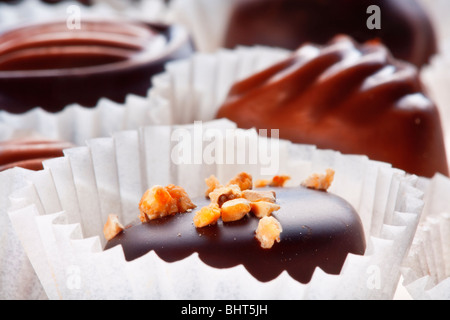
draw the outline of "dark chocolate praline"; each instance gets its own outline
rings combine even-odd
[[[96,20],[82,19],[79,25],[68,25],[66,21],[60,21],[29,25],[11,30],[0,34],[0,110],[5,110],[11,113],[23,113],[35,107],[40,107],[50,112],[58,112],[68,105],[79,104],[85,107],[94,107],[102,97],[122,104],[129,94],[146,96],[151,86],[152,76],[163,71],[166,63],[178,59],[188,57],[193,51],[192,43],[186,29],[177,25],[160,25],[128,20]]]
[[[365,155],[374,160],[386,162],[409,173],[432,178],[437,173],[449,175],[441,118],[437,107],[427,93],[417,68],[413,65],[394,58],[386,47],[375,41],[360,44],[347,36],[339,35],[325,45],[305,44],[284,60],[246,78],[234,84],[217,114],[217,118],[227,118],[234,122],[242,129],[278,129],[280,138],[299,143],[316,145],[319,149],[332,149],[347,154],[356,154]]]
[[[377,39],[389,48],[396,58],[407,61],[420,67],[428,63],[431,56],[437,53],[437,41],[434,27],[428,14],[416,0],[266,0],[241,0],[235,2],[229,22],[225,37],[225,47],[232,48],[238,45],[264,45],[280,47],[295,50],[301,45],[308,42],[320,44],[325,44],[338,34],[346,34],[360,42]],[[366,26],[374,13],[368,9],[374,5],[379,8],[379,29]]]
[[[262,282],[266,282],[276,278],[285,270],[292,277],[303,284],[309,282],[316,267],[321,267],[326,273],[339,274],[348,253],[363,255],[366,247],[364,233],[360,218],[354,208],[343,199],[331,193],[313,190],[302,187],[295,188],[269,188],[277,193],[277,202],[282,208],[272,215],[280,222],[283,229],[279,243],[275,243],[271,249],[263,249],[254,234],[260,220],[251,213],[238,222],[223,223],[220,219],[217,224],[197,229],[192,222],[196,210],[209,204],[209,200],[202,198],[192,200],[197,207],[194,212],[178,214],[174,216],[153,220],[148,223],[137,223],[130,227],[126,227],[124,231],[106,244],[105,250],[121,244],[127,261],[132,261],[153,250],[165,262],[176,262],[196,253],[205,264],[215,268],[228,268],[243,265],[253,277]]]

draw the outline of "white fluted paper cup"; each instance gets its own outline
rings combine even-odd
[[[233,123],[224,119],[181,126],[148,126],[140,129],[117,132],[112,137],[89,140],[87,146],[66,150],[65,157],[45,162],[45,171],[33,172],[15,169],[10,172],[14,176],[26,176],[27,185],[9,191],[11,204],[8,210],[12,225],[46,292],[51,299],[392,299],[400,276],[400,265],[409,248],[423,209],[422,192],[415,187],[419,179],[393,168],[389,164],[372,161],[362,156],[343,155],[339,152],[260,137],[255,130],[238,130]],[[363,256],[349,255],[339,275],[330,275],[317,268],[310,283],[302,284],[294,280],[285,272],[276,279],[267,283],[258,282],[241,266],[228,269],[216,269],[203,264],[196,254],[176,263],[165,263],[153,251],[131,262],[126,262],[121,246],[103,252],[105,241],[102,234],[107,215],[112,212],[118,214],[122,222],[130,222],[137,217],[137,204],[146,189],[156,184],[165,185],[171,183],[183,186],[192,198],[204,195],[204,179],[214,173],[222,182],[243,170],[251,173],[255,179],[266,176],[261,174],[267,164],[258,159],[258,163],[224,164],[220,161],[191,164],[174,162],[173,151],[177,143],[173,133],[182,130],[195,140],[197,130],[206,135],[210,129],[227,134],[217,135],[214,143],[225,147],[238,136],[246,136],[251,143],[235,148],[236,152],[247,152],[251,146],[277,142],[272,150],[279,160],[276,167],[277,172],[292,176],[291,185],[297,185],[310,174],[331,167],[336,171],[335,181],[329,191],[342,197],[351,203],[361,216],[368,244],[367,252]]]
[[[426,181],[424,187],[421,187],[425,194],[424,198],[425,204],[422,217],[410,251],[403,265],[402,274],[404,278],[404,286],[413,298],[419,300],[450,300],[450,249],[449,245],[450,241],[450,205],[446,199],[450,193],[450,178],[439,175],[431,179]]]

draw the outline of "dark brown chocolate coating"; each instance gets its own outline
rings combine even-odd
[[[64,156],[63,150],[74,146],[71,143],[51,140],[19,139],[17,140],[12,140],[0,142],[0,171],[2,171],[16,167],[19,167],[31,170],[42,170],[43,166],[42,162],[49,159]]]
[[[237,45],[254,45],[258,44],[281,47],[293,50],[307,42],[321,44],[325,44],[338,34],[345,34],[351,36],[359,42],[363,42],[374,39],[380,39],[393,53],[396,58],[408,61],[418,66],[428,63],[431,56],[437,52],[437,44],[435,32],[432,24],[426,13],[416,0],[287,0],[237,0],[230,19],[225,41],[225,46],[232,49]],[[381,29],[368,29],[367,21],[371,15],[366,12],[370,5],[377,5],[381,11]]]
[[[339,36],[326,46],[305,45],[287,59],[234,85],[230,91],[227,99],[218,112],[217,118],[229,118],[242,128],[279,129],[280,137],[299,143],[313,144],[322,149],[331,149],[340,151],[346,154],[364,154],[375,160],[387,162],[410,173],[428,177],[432,177],[437,172],[448,175],[448,168],[440,116],[434,103],[427,97],[416,67],[410,64],[395,60],[384,46],[373,42],[360,45],[345,36]]]
[[[217,225],[197,229],[193,224],[193,218],[196,210],[209,204],[209,200],[203,198],[192,201],[198,206],[193,212],[155,220],[145,224],[139,224],[127,229],[106,244],[105,250],[121,244],[127,260],[131,261],[153,250],[162,259],[167,262],[179,261],[197,252],[200,259],[206,264],[215,268],[227,268],[242,265],[258,280],[264,282],[272,280],[286,270],[297,282],[308,283],[316,267],[321,267],[325,272],[338,275],[349,252],[360,255],[365,253],[365,242],[364,233],[359,216],[351,205],[341,198],[329,193],[298,187],[296,188],[273,188],[277,195],[277,202],[282,208],[272,215],[280,222],[283,229],[280,242],[275,244],[271,249],[262,249],[254,234],[260,220],[251,214],[238,222],[224,223],[220,220]]]
[[[94,21],[83,19],[81,23],[81,29],[70,29],[65,21],[34,25],[13,30],[0,35],[0,109],[13,113],[22,113],[38,106],[50,112],[58,112],[68,105],[76,103],[86,107],[94,107],[102,97],[122,104],[129,94],[146,96],[151,85],[152,76],[163,71],[166,63],[173,60],[189,56],[193,51],[189,36],[182,27],[154,25],[127,21]]]

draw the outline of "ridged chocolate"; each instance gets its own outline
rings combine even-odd
[[[152,76],[164,70],[164,65],[169,61],[189,56],[193,51],[189,36],[183,27],[150,24],[133,21],[111,20],[96,20],[82,19],[78,29],[64,21],[50,22],[18,28],[0,34],[0,109],[13,113],[22,113],[38,106],[50,112],[58,112],[68,105],[76,103],[86,107],[94,107],[102,97],[121,103],[124,102],[127,95],[132,94],[146,96],[151,85]]]
[[[192,212],[155,220],[144,224],[138,223],[126,228],[123,232],[106,244],[105,250],[121,244],[127,261],[132,261],[153,250],[162,259],[167,262],[179,261],[197,252],[200,259],[206,264],[215,268],[228,268],[242,265],[258,280],[264,282],[274,279],[286,270],[295,280],[304,283],[309,282],[316,267],[320,267],[325,271],[332,274],[339,274],[348,253],[364,255],[366,245],[360,217],[350,204],[341,198],[330,193],[299,187],[295,188],[270,188],[277,193],[277,202],[282,208],[272,215],[280,222],[283,229],[280,242],[275,244],[271,249],[262,249],[254,234],[260,220],[251,214],[237,222],[224,223],[220,219],[217,225],[197,229],[193,224],[193,217],[196,211],[210,202],[204,198],[192,200],[198,207]]]
[[[448,169],[444,141],[439,112],[434,104],[427,96],[416,67],[410,64],[394,59],[386,48],[377,42],[359,44],[346,36],[337,36],[329,44],[322,46],[309,44],[301,47],[287,59],[267,69],[237,83],[232,87],[226,100],[218,112],[217,118],[228,118],[238,124],[240,128],[280,129],[280,137],[299,143],[314,144],[320,148],[337,150],[347,154],[364,154],[375,160],[387,162],[410,173],[430,177],[439,172],[448,176]]]

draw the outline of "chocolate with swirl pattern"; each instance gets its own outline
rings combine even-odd
[[[151,86],[151,76],[163,71],[167,62],[188,56],[194,51],[187,29],[178,25],[163,25],[125,19],[93,19],[83,18],[79,26],[69,28],[65,20],[51,21],[18,27],[0,34],[0,109],[13,113],[23,113],[35,107],[40,107],[50,112],[58,112],[70,104],[79,104],[85,107],[94,107],[102,97],[122,104],[129,94],[146,96]]]
[[[375,160],[387,162],[410,173],[430,177],[438,172],[448,176],[448,169],[442,129],[439,112],[435,105],[427,96],[423,85],[420,80],[418,70],[414,65],[394,59],[386,47],[375,41],[359,44],[348,36],[340,35],[324,46],[305,44],[285,60],[239,82],[232,87],[226,100],[217,113],[217,118],[228,118],[238,124],[240,128],[280,129],[280,137],[299,143],[314,144],[320,148],[337,150],[347,154],[364,154]]]

